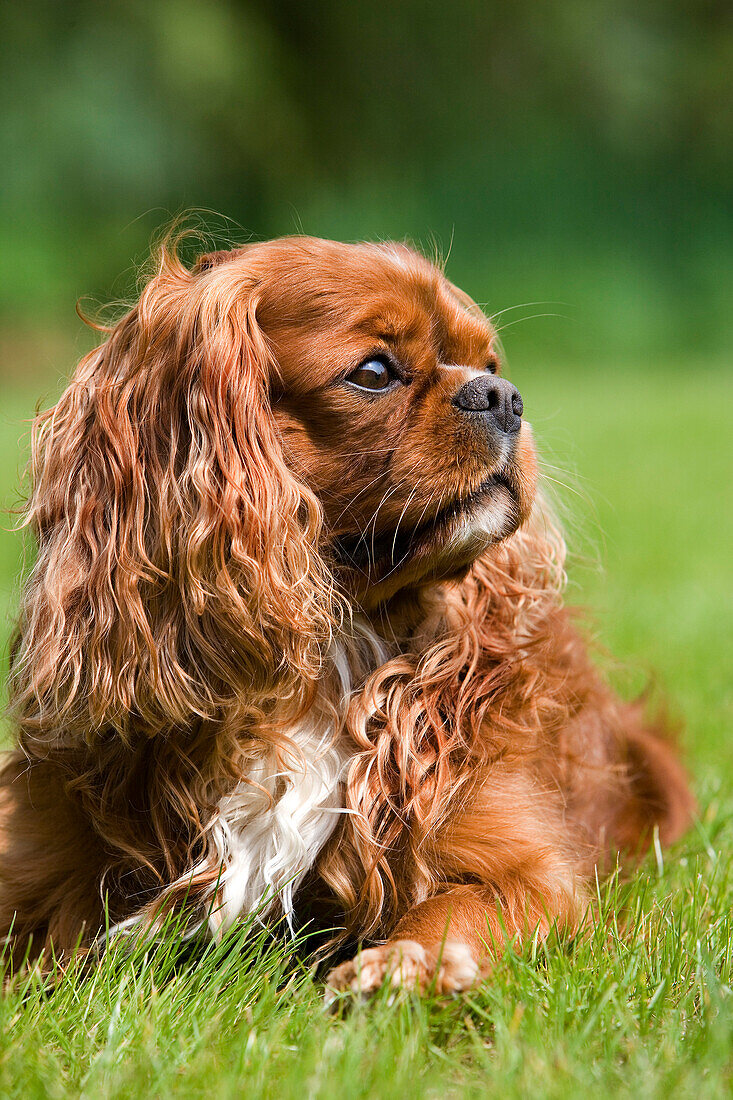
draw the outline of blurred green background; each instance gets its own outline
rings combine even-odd
[[[91,339],[73,314],[78,297],[102,302],[131,296],[151,237],[171,216],[194,206],[216,244],[302,231],[347,239],[398,237],[450,255],[448,274],[498,317],[511,370],[550,462],[572,533],[575,594],[593,608],[602,638],[635,673],[615,673],[630,693],[655,668],[675,713],[685,718],[697,763],[732,764],[730,671],[731,595],[731,352],[733,283],[733,7],[714,0],[540,0],[422,3],[412,0],[211,0],[5,1],[0,18],[0,57],[5,95],[0,122],[0,351],[2,491],[9,503],[25,456],[26,418],[37,399],[51,400]],[[7,530],[0,540],[0,595],[11,609],[20,570],[20,538]]]
[[[682,366],[691,353],[718,354],[731,336],[733,111],[733,10],[728,2],[692,0],[453,0],[441,3],[373,0],[107,0],[5,0],[0,37],[5,106],[2,118],[2,253],[0,307],[5,324],[67,322],[77,295],[128,294],[132,259],[144,252],[152,231],[170,214],[192,205],[218,212],[234,222],[225,232],[258,237],[298,231],[345,238],[396,236],[451,250],[451,272],[493,310],[531,301],[560,317],[518,325],[517,341],[556,355],[675,354]]]

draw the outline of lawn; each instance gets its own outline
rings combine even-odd
[[[174,938],[131,960],[112,952],[92,975],[68,975],[49,996],[32,976],[1,999],[0,1095],[11,1097],[124,1097],[174,1095],[190,1097],[448,1097],[729,1096],[733,1088],[732,922],[733,698],[729,661],[733,617],[731,476],[733,472],[733,378],[726,364],[698,365],[686,358],[664,364],[576,366],[514,363],[513,374],[545,454],[571,542],[570,598],[585,605],[610,675],[625,694],[648,685],[684,725],[683,740],[700,801],[700,821],[676,850],[652,855],[632,880],[600,884],[598,910],[586,933],[572,944],[529,945],[521,955],[507,954],[483,987],[453,1000],[390,998],[387,991],[348,1012],[326,1013],[321,989],[306,967],[261,935],[236,930],[224,945],[210,946],[194,964],[173,954]],[[2,496],[11,503],[24,427],[37,395],[6,385],[0,425]],[[0,599],[11,609],[20,566],[20,537],[7,530],[0,539]]]

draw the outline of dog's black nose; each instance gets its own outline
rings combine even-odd
[[[505,379],[491,374],[487,374],[468,380],[453,397],[453,404],[459,409],[465,412],[485,414],[506,434],[516,433],[520,427],[523,404],[522,399],[516,387]]]

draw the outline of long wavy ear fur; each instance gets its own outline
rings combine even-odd
[[[317,502],[286,468],[267,401],[268,375],[275,367],[256,319],[257,296],[240,265],[218,267],[195,276],[166,254],[155,277],[145,289],[137,306],[114,328],[108,341],[85,359],[55,408],[39,417],[34,430],[32,466],[34,486],[27,519],[38,536],[38,560],[26,592],[19,635],[13,658],[13,697],[26,733],[40,739],[94,738],[113,729],[126,741],[188,727],[195,718],[221,721],[245,708],[269,705],[275,683],[279,700],[314,675],[330,628],[330,588],[317,552],[320,518]]]
[[[39,540],[37,561],[26,588],[11,658],[11,699],[25,756],[65,763],[69,792],[84,804],[109,848],[129,869],[147,862],[159,877],[184,870],[201,827],[201,810],[216,800],[227,777],[242,776],[242,754],[255,751],[245,735],[305,707],[332,629],[332,587],[318,551],[321,516],[317,500],[286,468],[267,397],[268,377],[277,369],[256,319],[257,287],[247,273],[246,260],[190,271],[166,250],[136,306],[112,329],[107,341],[84,359],[56,407],[38,417],[33,434],[32,463],[33,487],[26,520]]]

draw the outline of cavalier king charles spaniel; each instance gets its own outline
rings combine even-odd
[[[11,658],[10,696],[17,743],[0,772],[0,924],[12,959],[66,958],[97,943],[108,927],[154,929],[169,912],[185,914],[186,928],[219,935],[241,917],[338,927],[334,939],[356,956],[330,971],[331,988],[372,990],[383,981],[442,991],[464,989],[486,974],[505,941],[579,928],[595,873],[621,852],[639,853],[655,834],[668,843],[684,832],[693,810],[687,780],[667,737],[605,687],[562,600],[564,546],[537,486],[536,452],[519,391],[501,375],[494,328],[475,303],[422,256],[402,244],[347,244],[293,237],[202,256],[191,269],[167,246],[137,303],[81,363],[57,405],[35,421],[28,523],[37,537],[37,559],[25,587]]]

